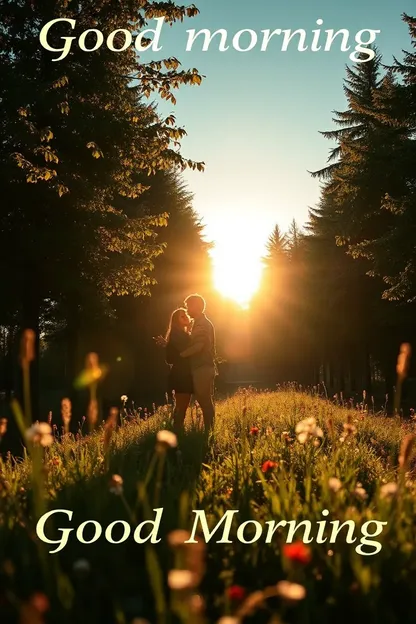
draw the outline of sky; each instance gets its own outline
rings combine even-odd
[[[216,242],[214,258],[221,259],[219,264],[256,265],[263,254],[267,240],[276,224],[285,232],[294,217],[301,226],[307,221],[309,207],[316,205],[319,197],[319,182],[307,173],[325,166],[331,144],[318,131],[333,129],[332,111],[345,109],[343,86],[346,64],[352,65],[349,55],[356,44],[353,38],[360,29],[380,29],[376,42],[386,64],[391,63],[393,54],[401,58],[401,50],[411,48],[407,25],[401,19],[401,13],[414,14],[414,0],[353,0],[343,3],[339,0],[259,0],[255,3],[244,0],[194,0],[201,14],[171,27],[164,25],[160,39],[162,52],[144,52],[142,60],[150,53],[154,59],[175,55],[185,68],[196,67],[205,77],[200,87],[181,87],[177,92],[177,105],[162,103],[160,107],[161,114],[174,112],[179,126],[186,128],[187,136],[182,143],[182,155],[205,164],[205,173],[186,171],[185,178],[194,197],[194,207],[204,223],[206,239]],[[340,38],[335,40],[330,51],[297,51],[297,38],[290,42],[287,51],[282,51],[282,36],[272,39],[267,50],[261,51],[261,29],[302,29],[307,33],[306,44],[310,47],[313,29],[321,28],[325,42],[327,28],[349,30],[351,51],[340,51]],[[191,51],[186,51],[187,29],[204,29],[227,29],[229,50],[219,51],[219,37],[214,38],[207,52],[202,51],[202,37],[196,40]],[[232,36],[241,29],[251,29],[259,33],[259,43],[249,52],[238,52],[232,48]],[[241,38],[242,46],[248,45],[248,34]],[[315,24],[318,19],[323,19],[322,27]]]

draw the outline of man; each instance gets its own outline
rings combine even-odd
[[[215,360],[216,354],[216,349],[215,330],[212,323],[205,314],[206,303],[203,297],[197,294],[192,294],[186,298],[184,303],[190,317],[194,319],[194,323],[191,334],[192,340],[192,345],[187,349],[181,353],[181,357],[190,357],[191,368],[194,390],[194,395],[202,410],[204,419],[205,428],[208,432],[212,427],[214,422],[215,413],[214,398],[214,381],[217,373]]]

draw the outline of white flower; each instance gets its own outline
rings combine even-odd
[[[193,573],[189,570],[171,570],[168,574],[168,584],[171,589],[179,591],[179,590],[191,589],[194,585],[195,578]]]
[[[53,443],[52,429],[48,423],[44,422],[37,423],[33,424],[30,428],[26,430],[26,440],[34,444],[39,444],[44,447],[49,446]]]
[[[363,487],[361,487],[361,484],[357,484],[357,486],[354,491],[357,497],[363,500],[367,499],[368,497],[367,493]]]
[[[162,430],[157,433],[157,440],[159,443],[171,448],[176,448],[177,446],[177,436],[172,432],[166,430]]]
[[[397,492],[398,491],[398,487],[396,483],[392,482],[391,482],[384,485],[380,488],[380,498],[384,499],[387,498],[393,497]]]
[[[342,484],[340,480],[338,478],[334,477],[333,477],[328,480],[328,485],[331,491],[336,492],[337,492],[342,488]]]
[[[292,583],[288,581],[282,581],[277,584],[277,591],[280,596],[288,600],[294,601],[298,601],[304,599],[306,595],[305,587],[301,585],[296,583]]]
[[[110,493],[120,496],[123,492],[123,480],[121,476],[117,475],[113,475],[110,481],[109,488]]]
[[[126,395],[122,395],[120,398],[121,401],[124,405],[127,402],[128,398],[128,396]]]
[[[306,442],[310,437],[319,438],[323,438],[323,432],[321,428],[317,426],[316,419],[313,417],[309,417],[297,423],[295,431],[298,435],[298,441],[302,444]]]

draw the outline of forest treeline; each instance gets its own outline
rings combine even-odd
[[[403,14],[410,33],[409,50],[387,67],[378,51],[372,61],[348,67],[344,85],[347,109],[334,113],[334,129],[322,133],[333,143],[325,168],[312,174],[322,181],[320,204],[311,211],[304,229],[294,222],[286,235],[277,226],[268,240],[262,284],[249,310],[244,312],[214,292],[209,251],[211,246],[180,173],[187,167],[203,171],[204,165],[183,156],[180,145],[185,130],[177,126],[173,115],[162,117],[153,101],[159,97],[175,103],[175,90],[182,85],[200,85],[202,78],[196,69],[183,69],[176,58],[144,63],[132,49],[116,55],[104,47],[87,55],[74,44],[65,63],[53,63],[38,41],[40,26],[55,17],[76,15],[80,33],[99,18],[101,30],[111,32],[120,22],[142,30],[152,18],[162,16],[170,23],[197,15],[196,7],[154,2],[84,2],[80,13],[77,4],[60,1],[53,3],[2,3],[0,7],[0,101],[2,105],[0,157],[0,252],[3,277],[0,316],[2,414],[6,414],[10,396],[20,393],[19,347],[22,330],[31,327],[38,337],[32,370],[33,416],[44,418],[48,409],[59,409],[59,399],[66,395],[78,401],[72,384],[89,351],[97,352],[110,370],[101,390],[104,406],[126,394],[137,401],[162,400],[165,391],[166,369],[162,353],[151,337],[166,330],[170,312],[191,292],[201,292],[209,302],[209,314],[217,326],[219,356],[224,359],[218,383],[232,377],[233,365],[248,363],[269,384],[292,380],[312,386],[322,380],[330,392],[391,394],[395,381],[395,361],[402,341],[415,344],[416,266],[415,238],[416,226],[416,19]],[[57,27],[53,34],[57,48],[61,34]]]

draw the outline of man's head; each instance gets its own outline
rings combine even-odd
[[[192,294],[187,297],[184,302],[188,313],[193,319],[197,318],[203,314],[205,310],[206,303],[203,297],[197,294]]]

